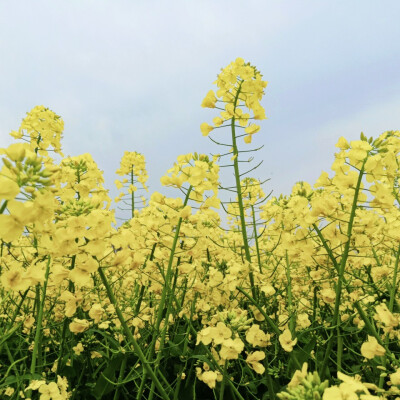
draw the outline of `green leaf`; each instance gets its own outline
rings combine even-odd
[[[317,340],[316,336],[313,336],[309,342],[304,346],[300,349],[293,350],[290,354],[290,359],[288,365],[288,371],[291,377],[298,368],[294,360],[295,356],[301,367],[302,367],[303,363],[308,361],[311,357],[311,352],[315,347]]]
[[[116,381],[115,375],[116,371],[119,371],[122,361],[125,355],[119,354],[112,359],[111,359],[106,369],[101,374],[97,380],[94,388],[92,391],[93,396],[98,400],[102,399],[106,395],[114,390],[115,390],[115,386],[108,381]]]
[[[20,324],[17,324],[11,329],[7,332],[5,333],[1,332],[0,337],[1,337],[0,342],[0,346],[10,337],[21,327],[22,323],[18,323]]]
[[[20,382],[26,380],[30,381],[33,380],[40,380],[44,379],[42,375],[36,373],[34,374],[26,374],[17,376],[13,375],[11,375],[6,378],[4,384],[0,386],[3,387],[11,385],[17,382]]]

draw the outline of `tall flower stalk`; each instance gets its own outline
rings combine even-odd
[[[225,146],[232,146],[230,152],[224,155],[232,154],[231,160],[234,171],[235,183],[234,188],[238,212],[236,216],[239,220],[244,252],[246,261],[251,264],[252,259],[249,241],[243,196],[245,190],[242,186],[241,181],[242,177],[259,166],[258,165],[245,172],[240,172],[239,163],[250,162],[251,158],[247,161],[239,159],[240,154],[259,150],[255,149],[242,151],[238,147],[238,138],[243,137],[246,144],[251,144],[252,136],[260,130],[260,126],[249,121],[256,120],[262,120],[266,118],[264,109],[260,104],[267,82],[262,80],[262,76],[259,71],[241,58],[237,59],[222,70],[215,82],[219,88],[217,92],[209,91],[202,103],[202,107],[221,109],[220,115],[213,119],[214,127],[205,122],[201,124],[200,128],[203,135],[208,136],[215,128],[230,127],[231,135],[231,144],[221,143],[209,138],[216,143]],[[253,298],[257,298],[253,272],[250,268],[249,277]],[[243,129],[245,133],[238,133],[236,128]],[[222,103],[224,107],[217,107],[217,102]],[[243,112],[245,108],[250,112]]]

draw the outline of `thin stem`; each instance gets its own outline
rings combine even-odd
[[[132,189],[131,196],[131,214],[132,218],[134,217],[135,203],[134,191]],[[134,183],[133,166],[132,164],[130,175],[131,181],[131,185],[135,184]]]
[[[336,297],[334,310],[333,321],[339,326],[341,321],[339,314],[339,308],[341,299],[343,280],[344,282],[344,272],[349,252],[354,219],[357,207],[357,203],[362,180],[364,173],[364,167],[368,157],[366,157],[363,163],[359,173],[352,204],[347,230],[347,242],[346,242],[341,260],[338,270],[338,281],[336,289]],[[322,365],[320,375],[322,381],[325,376],[325,371],[327,367],[331,351],[334,343],[333,338],[336,335],[332,335],[329,340],[328,345]],[[340,331],[337,331],[337,337]]]
[[[244,291],[241,287],[238,286],[235,288],[251,301],[252,304],[256,306],[256,307],[264,317],[277,336],[281,335],[281,331],[279,329],[269,316],[266,313],[254,298],[251,297],[248,293]]]
[[[137,342],[133,336],[131,331],[127,324],[119,307],[116,299],[108,281],[105,275],[102,267],[99,267],[98,271],[101,279],[106,289],[107,294],[111,303],[112,304],[124,330],[126,336],[129,341],[132,345],[134,350],[141,362],[145,369],[147,373],[151,378],[158,390],[161,396],[164,400],[168,400],[170,399],[163,386],[155,374],[150,365],[150,362],[146,358]]]
[[[286,261],[286,266],[287,288],[287,292],[288,310],[290,317],[289,322],[289,326],[291,334],[294,335],[295,333],[295,323],[293,310],[292,299],[292,293],[290,269],[291,264],[290,263],[287,250],[286,251],[285,259]]]
[[[257,259],[258,264],[259,268],[259,272],[262,273],[262,270],[260,252],[258,238],[259,238],[257,232],[257,227],[255,217],[254,207],[255,206],[251,205],[252,214],[253,218],[253,226],[255,242]]]
[[[1,206],[0,209],[0,214],[2,214],[5,210],[7,206],[8,200],[5,200]]]
[[[240,181],[240,176],[238,158],[238,149],[236,141],[235,122],[235,118],[233,115],[231,122],[232,145],[233,149],[233,155],[234,159],[233,162],[237,196],[240,216],[241,228],[243,240],[243,244],[245,252],[246,259],[251,265],[251,258],[249,246],[248,241],[244,211],[242,192]],[[254,275],[250,269],[249,276],[252,294],[253,298],[256,299],[257,298],[255,285],[254,280]],[[240,83],[233,103],[234,107],[233,113],[235,113],[240,92],[242,83]]]
[[[219,400],[223,400],[224,399],[225,383],[228,378],[227,375],[227,367],[228,361],[226,360],[224,365],[223,374],[219,396]]]
[[[394,269],[392,284],[390,293],[389,308],[390,312],[393,312],[393,308],[395,299],[395,295],[397,288],[397,277],[399,264],[400,252],[400,244],[396,254],[396,257]]]
[[[39,348],[39,344],[41,340],[42,328],[42,324],[44,305],[45,301],[46,293],[51,261],[51,257],[49,255],[46,267],[45,275],[45,279],[43,285],[42,294],[38,312],[36,329],[34,341],[34,348],[33,348],[31,364],[30,369],[30,373],[33,375],[36,371],[36,365],[38,357]],[[29,390],[27,394],[27,398],[31,398],[31,390]]]

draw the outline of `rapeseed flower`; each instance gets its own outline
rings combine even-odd
[[[368,335],[368,340],[361,345],[361,353],[364,357],[368,359],[372,359],[377,356],[382,356],[385,354],[385,350],[383,346],[380,345],[375,337]]]
[[[265,357],[265,353],[261,351],[254,351],[256,352],[249,353],[246,359],[246,363],[257,373],[259,374],[263,374],[265,372],[265,368],[259,361],[263,360]]]
[[[285,329],[283,333],[279,336],[279,341],[282,347],[286,352],[290,352],[292,351],[294,346],[297,342],[297,338],[296,337],[293,341],[292,339],[292,335],[289,329]]]
[[[75,334],[82,333],[89,329],[89,321],[85,320],[87,319],[82,319],[74,318],[73,322],[70,323],[69,326],[70,331]]]
[[[227,339],[222,343],[221,348],[219,352],[221,359],[226,360],[230,360],[237,359],[239,355],[243,350],[244,348],[244,344],[240,338],[237,338],[233,339]]]

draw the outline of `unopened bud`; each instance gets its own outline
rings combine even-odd
[[[52,176],[53,174],[52,172],[47,169],[43,170],[40,174],[41,176],[46,178]]]
[[[10,169],[11,170],[13,170],[14,167],[13,166],[9,160],[4,158],[2,158],[2,160],[6,167]]]
[[[28,186],[24,188],[26,192],[31,193],[33,193],[35,191],[35,187],[29,186]]]

